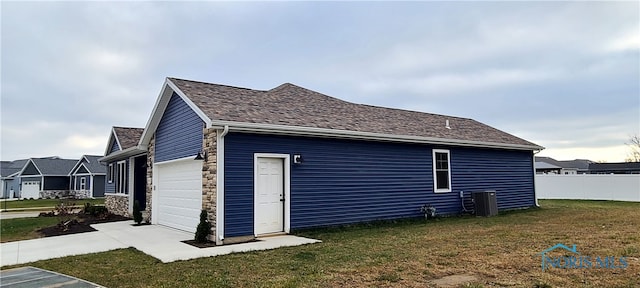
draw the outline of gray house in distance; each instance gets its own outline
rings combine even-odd
[[[69,173],[71,183],[70,187],[76,197],[83,198],[90,197],[88,198],[104,197],[105,191],[105,184],[107,169],[105,164],[97,160],[103,156],[88,155],[84,155],[75,165]]]
[[[0,195],[2,195],[2,198],[19,198],[20,186],[19,177],[17,177],[29,159],[21,159],[23,160],[7,161],[0,161]]]
[[[58,157],[50,157],[46,158],[32,158],[28,159],[25,165],[17,176],[20,182],[20,198],[48,198],[68,196],[70,188],[70,180],[69,173],[78,161],[71,159],[62,159]]]
[[[288,83],[268,90],[258,90],[172,78],[167,78],[139,141],[133,150],[145,154],[147,182],[146,210],[151,213],[152,223],[192,232],[197,226],[200,209],[208,210],[214,239],[219,244],[227,244],[276,233],[288,233],[295,229],[420,216],[420,206],[430,204],[441,214],[461,214],[463,201],[474,191],[495,190],[498,209],[518,209],[536,206],[534,182],[534,153],[543,147],[471,119],[351,103]],[[131,158],[119,161],[116,152],[102,158],[106,162],[124,161],[122,167],[131,167]]]

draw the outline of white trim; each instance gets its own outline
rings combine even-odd
[[[100,162],[109,162],[125,158],[132,156],[137,156],[142,155],[147,153],[147,147],[138,145],[139,146],[134,146],[111,154],[103,157],[98,160]]]
[[[115,196],[122,197],[129,196],[125,194],[113,193],[106,193],[103,195],[108,196]]]
[[[158,207],[158,197],[156,188],[158,179],[157,174],[157,165],[154,161],[152,169],[152,184],[151,191],[152,189],[151,198],[151,207],[146,207],[151,209],[151,224],[158,224],[158,217],[157,212],[159,208]]]
[[[20,169],[19,175],[20,177],[24,176],[22,174],[30,162],[31,162],[36,169],[40,174],[34,175],[25,175],[25,177],[36,176],[43,176],[42,172],[40,170],[32,159],[31,157],[25,164],[21,170]],[[50,176],[69,176],[67,175],[47,175]]]
[[[122,180],[124,180],[124,182],[127,182],[127,173],[123,172],[121,172],[121,163],[125,170],[127,170],[127,160],[116,161],[117,170],[116,168],[117,173],[116,180],[116,188],[115,186],[116,193],[126,195],[127,183],[121,184]],[[120,179],[121,174],[123,179]]]
[[[106,146],[104,155],[107,155],[111,154],[111,151],[110,151],[114,141],[113,140],[118,144],[119,151],[122,151],[122,147],[120,144],[119,140],[115,131],[115,127],[112,127],[111,130],[111,134],[108,143],[107,148]]]
[[[432,163],[433,181],[433,185],[434,193],[442,193],[451,192],[452,190],[451,174],[452,174],[450,154],[450,150],[444,149],[432,149]],[[447,155],[448,184],[448,188],[444,189],[438,189],[437,187],[436,160],[436,153],[443,153]]]
[[[216,134],[217,138],[216,145],[216,166],[217,164],[216,188],[216,245],[222,245],[224,238],[224,226],[225,222],[224,215],[225,211],[224,210],[225,205],[224,201],[225,197],[225,184],[224,180],[225,174],[224,167],[225,163],[224,154],[224,137],[228,132],[229,127],[225,125],[225,128],[221,131],[218,130]]]
[[[212,127],[220,129],[225,126],[229,126],[233,131],[244,132],[252,132],[270,134],[314,136],[333,138],[344,138],[349,139],[415,143],[443,145],[451,145],[469,147],[496,148],[533,151],[545,149],[544,147],[533,145],[526,145],[476,141],[451,139],[430,137],[414,136],[409,136],[345,130],[322,128],[293,126],[269,124],[216,120],[212,122]]]
[[[136,157],[130,157],[128,161],[129,165],[128,173],[128,177],[127,182],[129,199],[128,204],[128,211],[131,215],[133,212],[134,187],[134,183],[135,163],[134,158]]]
[[[183,161],[189,159],[196,161],[198,160],[194,160],[195,156],[196,155],[192,155],[192,156],[183,157],[181,158],[175,159],[159,162],[155,162],[154,165],[160,165],[169,164],[174,162]]]
[[[90,197],[93,198],[94,198],[93,183],[94,185],[95,178],[94,180],[94,175],[90,175],[89,178],[90,179],[89,184]]]
[[[284,233],[290,233],[290,154],[260,153],[254,153],[254,170],[253,174],[254,179],[253,183],[254,183],[253,191],[254,197],[254,221],[254,236],[259,236],[255,234],[256,229],[256,225],[257,221],[255,220],[257,200],[257,188],[258,158],[274,158],[283,159],[284,183],[284,213]]]
[[[168,78],[166,78],[155,104],[150,117],[148,120],[143,133],[138,144],[138,146],[146,147],[151,139],[152,135],[154,135],[174,91],[199,117],[205,124],[207,128],[211,128],[211,121],[201,109],[199,108]]]
[[[113,183],[115,169],[113,163],[114,165],[113,161],[112,163],[109,163],[107,169],[107,183]]]

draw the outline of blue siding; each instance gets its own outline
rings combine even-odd
[[[492,150],[487,149],[453,148],[451,152],[452,186],[453,191],[465,191],[465,197],[470,197],[470,192],[489,190],[496,190],[498,209],[511,209],[535,206],[533,162],[533,155],[531,151]]]
[[[156,131],[155,148],[155,162],[160,162],[192,156],[195,156],[202,148],[204,122],[200,118],[178,95],[174,93],[171,98]]]
[[[118,167],[117,162],[120,162],[118,161],[110,163],[107,163],[107,176],[104,177],[104,181],[105,185],[104,192],[107,193],[116,193],[118,169],[116,168]],[[108,183],[108,176],[109,164],[113,164],[114,168],[113,182],[112,183]],[[128,158],[125,162],[126,171],[125,172],[126,177],[130,176],[129,175],[129,171],[130,165],[129,166],[129,161]],[[128,185],[125,185],[125,191],[129,190],[128,189]],[[130,179],[124,179],[128,181]]]
[[[33,162],[29,162],[22,172],[21,175],[40,175],[40,173],[34,165]]]
[[[109,154],[116,152],[120,150],[120,146],[119,148],[117,141],[115,141],[115,138],[112,143],[112,145],[109,150]]]
[[[458,190],[475,191],[486,189],[497,189],[500,209],[533,206],[533,184],[532,155],[530,151],[526,152],[464,148],[451,148],[452,186],[454,193],[433,193],[432,149],[448,149],[424,145],[265,135],[230,133],[225,137],[225,237],[253,235],[253,165],[254,153],[302,154],[304,161],[302,165],[291,164],[291,228],[293,229],[387,219],[421,216],[419,209],[423,204],[428,203],[436,207],[439,213],[450,214],[459,213],[462,208]]]

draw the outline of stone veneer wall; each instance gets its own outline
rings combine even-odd
[[[216,208],[217,196],[217,130],[212,128],[204,128],[204,139],[203,148],[206,152],[206,158],[203,162],[202,175],[202,208],[207,211],[209,220],[212,225],[211,231],[210,240],[216,241],[216,214],[217,206]]]
[[[119,195],[109,194],[105,194],[105,206],[109,212],[126,217],[130,217],[128,212],[129,202],[129,195],[125,194]]]
[[[155,133],[150,140],[147,150],[147,168],[146,175],[147,173],[146,179],[147,183],[146,188],[146,208],[145,210],[148,214],[149,219],[151,219],[151,215],[152,211],[151,207],[153,187],[153,168],[155,152]]]

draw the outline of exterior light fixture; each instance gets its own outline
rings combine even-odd
[[[303,159],[301,155],[299,154],[294,154],[293,157],[293,163],[296,164],[301,164],[303,163]]]
[[[207,156],[207,154],[205,150],[200,150],[194,159],[195,160],[206,160]]]

